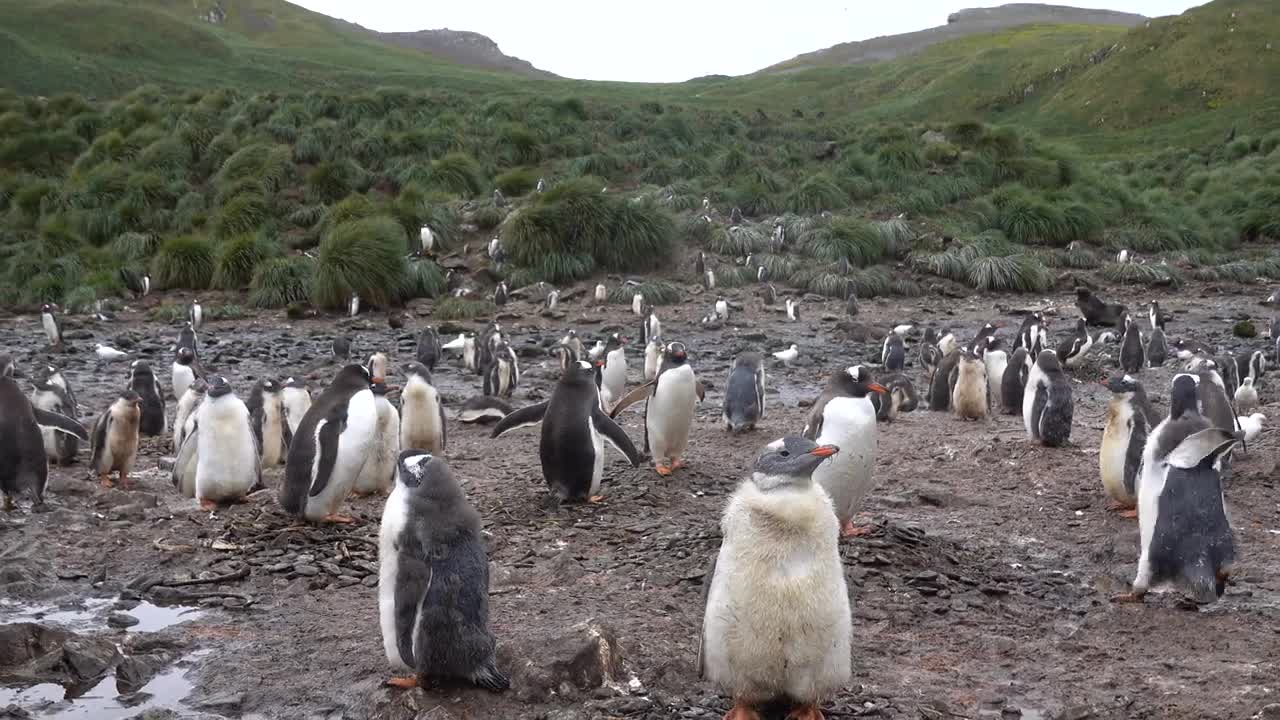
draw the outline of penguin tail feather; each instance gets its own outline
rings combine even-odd
[[[1198,604],[1205,605],[1215,603],[1222,594],[1219,588],[1225,591],[1225,582],[1220,582],[1214,573],[1208,571],[1207,567],[1202,567],[1188,573],[1186,591],[1189,598]]]
[[[509,678],[503,674],[497,669],[493,659],[491,658],[484,667],[477,670],[471,677],[472,682],[479,687],[496,692],[507,690],[510,686]]]

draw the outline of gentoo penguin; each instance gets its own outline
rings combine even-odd
[[[491,360],[485,375],[483,389],[484,394],[510,398],[513,394],[519,382],[520,372],[517,355],[510,345],[504,342],[497,347],[492,354]]]
[[[510,404],[498,398],[480,395],[469,398],[464,402],[457,415],[459,422],[470,424],[488,424],[497,422],[513,411]],[[404,411],[402,407],[402,420],[404,416]]]
[[[938,367],[932,375],[928,393],[929,410],[934,411],[947,411],[951,409],[952,393],[954,381],[958,376],[958,367],[962,350],[957,347],[944,355]]]
[[[610,407],[621,399],[625,391],[627,368],[625,354],[625,346],[626,340],[617,333],[613,333],[608,337],[605,347],[604,362],[600,390],[600,397],[606,408]]]
[[[336,336],[332,339],[331,346],[331,350],[334,360],[340,363],[344,363],[350,358],[351,352],[351,338],[347,336]]]
[[[184,446],[194,441],[198,449],[195,477],[195,497],[203,508],[210,509],[218,505],[239,501],[261,482],[260,451],[251,426],[249,409],[235,394],[225,378],[215,376],[208,379],[206,396],[196,412],[196,427],[194,436],[184,440]]]
[[[1124,509],[1123,517],[1136,517],[1137,479],[1141,465],[1143,449],[1147,440],[1151,420],[1145,408],[1149,406],[1142,385],[1129,375],[1116,375],[1103,384],[1114,394],[1109,403],[1099,453],[1100,475],[1105,493],[1111,501],[1113,509]]]
[[[722,320],[727,322],[729,319],[729,307],[727,302],[722,296],[717,298],[714,308],[716,313]]]
[[[654,310],[653,306],[648,306],[645,311],[641,325],[641,332],[642,342],[647,345],[651,338],[662,335],[662,325]]]
[[[606,305],[608,298],[608,294],[607,287],[603,284],[597,284],[594,291],[594,301],[596,305],[601,306]]]
[[[1170,415],[1153,430],[1144,448],[1138,496],[1141,551],[1131,593],[1115,599],[1140,603],[1149,590],[1176,583],[1197,603],[1211,603],[1223,594],[1234,560],[1234,537],[1225,511],[1221,475],[1222,456],[1238,441],[1238,436],[1225,428],[1216,427],[1198,411],[1197,385],[1204,383],[1195,376],[1181,373],[1174,378],[1170,398]]]
[[[327,388],[317,397],[299,425],[287,457],[284,483],[280,495],[280,504],[287,513],[313,521],[352,522],[351,518],[338,515],[337,511],[349,493],[358,473],[370,454],[377,423],[377,408],[371,385],[384,379],[373,378],[365,366],[351,364],[342,368]]]
[[[361,305],[361,299],[359,295],[355,293],[351,293],[348,303],[348,316],[352,318],[356,317],[360,311]]]
[[[846,314],[850,317],[857,317],[859,310],[858,299],[856,293],[850,290],[846,301]]]
[[[188,308],[187,319],[193,329],[197,331],[201,329],[204,319],[202,307],[198,299],[192,301]]]
[[[379,533],[379,616],[385,654],[395,671],[413,673],[407,677],[393,677],[387,684],[398,688],[429,687],[437,680],[458,678],[493,691],[508,689],[510,681],[496,668],[495,639],[489,627],[489,567],[481,531],[481,521],[444,458],[416,449],[405,449],[393,463],[394,487],[383,509]]]
[[[958,374],[952,391],[951,404],[952,409],[960,418],[973,420],[986,418],[988,410],[988,387],[985,362],[973,352],[962,352],[957,366]]]
[[[1024,393],[1027,383],[1027,378],[1029,373],[1028,352],[1025,347],[1019,347],[1014,352],[1009,361],[1001,378],[1000,395],[1002,412],[1008,415],[1018,415],[1022,412]]]
[[[1061,367],[1055,352],[1051,350],[1043,350],[1029,370],[1024,391],[1023,404],[1024,425],[1028,438],[1049,447],[1061,447],[1069,441],[1073,416],[1073,403],[1071,386]]]
[[[1162,366],[1168,357],[1168,344],[1162,327],[1157,326],[1152,329],[1146,348],[1146,355],[1149,366],[1154,368]]]
[[[559,297],[559,292],[556,290],[550,290],[544,299],[544,310],[548,312],[555,311],[557,308]]]
[[[1250,415],[1237,417],[1237,424],[1244,435],[1243,439],[1246,444],[1253,443],[1260,435],[1263,429],[1263,424],[1266,419],[1264,414],[1255,412]]]
[[[1043,326],[1044,322],[1043,315],[1038,312],[1029,312],[1024,316],[1016,337],[1014,343],[1014,349],[1023,348],[1027,348],[1029,353],[1031,352],[1031,346],[1034,340],[1034,336],[1036,331],[1032,329],[1036,326]]]
[[[434,234],[431,228],[424,224],[420,229],[419,239],[420,239],[419,251],[421,255],[428,255],[432,252],[434,245]]]
[[[500,281],[495,288],[493,300],[495,306],[501,307],[507,304],[509,297],[508,287],[505,281]]]
[[[304,379],[290,377],[283,379],[281,392],[286,421],[288,425],[290,436],[294,435],[305,414],[311,405],[311,395]]]
[[[643,309],[645,304],[644,295],[639,292],[633,294],[631,308],[632,306],[632,313],[638,317],[643,317]]]
[[[437,332],[433,327],[429,326],[419,332],[417,339],[415,355],[417,362],[434,372],[436,363],[442,353],[441,343]]]
[[[487,255],[492,259],[496,259],[502,252],[502,244],[499,237],[492,237],[486,248]]]
[[[767,282],[770,276],[768,268],[764,266],[757,266],[756,271],[756,276],[757,282],[762,283],[762,284]]]
[[[1126,263],[1130,261],[1130,253],[1127,249],[1123,249],[1119,251],[1116,257],[1116,261],[1122,264]]]
[[[443,406],[438,392],[432,382],[430,371],[421,363],[409,363],[404,368],[406,380],[400,395],[400,448],[405,449],[418,449],[442,456],[446,449],[447,433]],[[472,420],[463,419],[463,422],[476,422]]]
[[[173,434],[173,449],[175,453],[179,452],[185,439],[192,431],[194,427],[195,413],[200,403],[204,400],[207,389],[207,383],[201,378],[192,383],[178,400],[176,410]],[[190,496],[194,498],[194,485],[192,485],[192,492]],[[194,474],[191,481],[194,482]]]
[[[139,429],[142,435],[157,436],[168,432],[168,422],[165,410],[165,396],[157,378],[147,363],[137,359],[131,364],[129,386],[141,399],[141,417]]]
[[[695,272],[700,276],[706,271],[706,263],[705,252],[699,251],[695,259]]]
[[[1158,329],[1163,330],[1169,318],[1161,309],[1157,301],[1153,300],[1150,304],[1149,309],[1149,320],[1153,331]]]
[[[1236,357],[1237,375],[1238,380],[1242,383],[1246,377],[1254,380],[1255,386],[1265,373],[1267,366],[1266,353],[1260,350]]]
[[[742,352],[733,361],[726,384],[723,411],[723,417],[726,431],[736,433],[754,429],[755,425],[764,415],[765,403],[765,372],[763,355],[755,352]]]
[[[1125,306],[1118,304],[1107,304],[1098,299],[1087,287],[1077,287],[1076,292],[1076,305],[1084,319],[1092,326],[1106,326],[1111,327],[1120,326],[1127,314]]]
[[[685,452],[697,402],[704,398],[704,391],[687,359],[687,353],[683,343],[673,341],[666,346],[656,379],[634,390],[615,405],[609,414],[614,417],[632,403],[645,399],[645,450],[653,457],[656,472],[664,477],[685,466],[683,458]]]
[[[1237,359],[1233,354],[1229,353],[1225,356],[1215,358],[1213,367],[1217,368],[1217,370],[1224,385],[1228,397],[1233,396],[1240,384],[1240,378],[1239,367]]]
[[[48,304],[44,304],[41,308],[41,320],[42,326],[49,344],[50,351],[61,351],[63,348],[63,341],[60,326],[52,305]]]
[[[17,365],[13,357],[7,354],[0,354],[0,377],[17,378],[25,377],[25,375]]]
[[[22,393],[21,389],[13,377],[13,369],[7,369],[0,376],[0,491],[3,495],[3,509],[7,511],[14,509],[16,498],[25,491],[30,493],[36,505],[42,504],[48,473],[47,453],[41,433],[50,430],[69,435],[86,442],[90,437],[75,419],[35,407]]]
[[[476,365],[475,372],[482,375],[487,373],[495,355],[499,348],[505,341],[501,326],[495,321],[490,322],[477,338],[475,345],[475,361]]]
[[[959,348],[959,344],[954,333],[950,332],[946,332],[937,340],[937,346],[943,357],[949,356]]]
[[[799,321],[801,316],[800,311],[800,301],[793,298],[787,298],[785,303],[787,319],[790,321]]]
[[[130,485],[128,476],[136,460],[140,431],[142,398],[136,391],[126,390],[96,420],[92,434],[92,454],[90,464],[104,488],[113,486],[108,476],[111,471],[117,471],[120,486],[127,489]]]
[[[986,338],[991,338],[995,336],[999,329],[1003,327],[1003,323],[995,323],[987,322],[981,327],[968,347],[974,348]],[[911,326],[908,325],[899,327],[905,327],[909,330]]]
[[[1254,379],[1251,377],[1244,377],[1234,395],[1235,407],[1236,412],[1248,414],[1259,406],[1259,398],[1258,393],[1254,386]]]
[[[763,304],[766,306],[774,306],[777,302],[777,291],[773,284],[769,282],[763,290]],[[1280,343],[1278,343],[1278,347],[1280,347]]]
[[[644,377],[646,383],[656,378],[664,348],[664,344],[660,336],[655,335],[650,338],[645,350],[644,369]]]
[[[722,318],[713,310],[703,317],[700,322],[708,329],[719,329],[722,325]]]
[[[1269,331],[1273,346],[1273,357],[1275,362],[1280,366],[1280,315],[1276,315],[1270,322]]]
[[[704,289],[708,291],[712,290],[716,288],[716,279],[715,272],[711,269],[708,268],[703,274],[703,281]]]
[[[1087,329],[1087,322],[1081,317],[1077,322],[1074,335],[1066,339],[1058,346],[1057,351],[1059,358],[1066,367],[1074,368],[1083,364],[1092,345],[1093,340]]]
[[[264,378],[255,383],[250,392],[249,399],[245,404],[248,410],[253,434],[261,456],[261,464],[265,467],[273,467],[284,463],[292,436],[286,419],[281,385],[277,381]]]
[[[180,332],[176,343],[174,347],[175,352],[184,348],[190,349],[193,358],[198,362],[198,337],[191,323],[188,320]]]
[[[919,401],[918,394],[911,380],[903,373],[888,373],[880,377],[880,383],[889,389],[889,405],[892,414],[913,412],[918,407]],[[877,394],[870,396],[874,401],[883,395]]]
[[[1006,351],[1002,349],[1003,341],[998,337],[992,336],[985,339],[977,345],[978,353],[985,366],[987,385],[987,398],[989,408],[998,408],[1001,402],[1003,379],[1008,366],[1008,356]]]
[[[544,178],[539,178],[534,191],[540,194],[544,192],[546,187],[546,183]]]
[[[769,444],[753,465],[752,475],[732,494],[721,520],[722,544],[705,577],[705,613],[699,645],[698,664],[699,674],[731,695],[734,704],[726,720],[756,720],[755,706],[781,697],[800,705],[787,715],[794,720],[813,720],[823,718],[817,706],[840,691],[851,680],[851,609],[831,501],[812,476],[826,459],[843,453],[843,449],[789,436]]]
[[[575,362],[581,359],[584,353],[583,343],[578,336],[575,330],[571,329],[560,339],[560,344],[569,350],[573,361]]]
[[[52,366],[47,366],[34,385],[34,389],[30,396],[30,400],[33,407],[42,411],[67,417],[78,422],[79,416],[79,408],[74,394],[62,371]],[[62,465],[67,465],[73,462],[79,448],[79,440],[76,435],[54,427],[42,429],[41,434],[47,455],[50,460]]]
[[[192,350],[186,347],[178,347],[171,369],[171,379],[173,396],[176,400],[181,398],[185,393],[187,389],[196,379],[196,374],[194,366],[195,356]]]
[[[135,298],[142,298],[149,294],[151,287],[151,280],[149,274],[143,273],[139,273],[130,268],[122,267],[118,273],[122,283],[130,292]]]
[[[539,447],[542,475],[560,502],[597,502],[601,500],[598,494],[603,473],[603,441],[607,440],[637,468],[641,459],[635,447],[622,428],[601,409],[592,364],[581,360],[575,366],[564,371],[548,400],[512,412],[496,424],[491,437],[496,438],[513,429],[542,423]]]
[[[831,498],[842,537],[867,534],[868,529],[855,527],[852,521],[874,484],[874,470],[877,446],[876,412],[868,395],[873,392],[887,394],[887,388],[872,381],[870,373],[864,366],[854,366],[832,373],[823,392],[814,403],[803,431],[804,437],[816,441],[819,445],[840,447],[840,455],[814,471],[813,480],[821,486]]]
[[[925,371],[926,384],[930,383],[937,368],[941,362],[943,354],[937,344],[938,340],[937,332],[934,328],[930,327],[925,329],[923,337],[918,349],[920,365]]]
[[[95,355],[100,361],[109,362],[114,362],[126,359],[129,354],[100,343],[95,344],[95,345]]]
[[[1132,374],[1138,373],[1146,364],[1145,348],[1139,323],[1133,320],[1131,316],[1125,314],[1123,321],[1124,331],[1119,356],[1119,365],[1124,372]]]
[[[905,344],[901,335],[891,331],[886,337],[882,344],[881,363],[887,371],[900,372],[905,368],[905,359],[906,355]]]
[[[387,398],[388,386],[383,382],[372,385],[377,413],[377,422],[374,436],[367,459],[357,476],[352,488],[354,494],[363,496],[378,493],[389,493],[393,487],[397,460],[400,454],[401,417]]]
[[[375,352],[369,358],[365,365],[372,377],[385,378],[388,372],[389,362],[387,356],[381,352]]]

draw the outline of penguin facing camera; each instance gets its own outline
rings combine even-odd
[[[54,307],[48,303],[41,306],[41,324],[49,344],[49,350],[52,352],[60,352],[64,350],[63,339],[60,323],[56,315]]]
[[[871,373],[863,366],[854,366],[832,373],[823,392],[814,403],[803,431],[803,436],[821,445],[832,445],[840,447],[840,455],[814,470],[813,479],[830,496],[842,537],[865,535],[870,530],[854,526],[853,519],[874,485],[874,470],[877,448],[877,413],[869,396],[873,393],[888,394],[888,389],[872,380]]]
[[[285,415],[289,430],[290,438],[295,434],[302,419],[311,405],[311,394],[304,379],[290,377],[283,379],[281,392]]]
[[[142,435],[153,437],[168,433],[168,419],[165,410],[165,395],[153,371],[145,361],[136,360],[131,363],[129,379],[129,388],[138,394],[141,399],[141,416],[139,430]]]
[[[609,416],[614,418],[629,406],[645,399],[645,451],[653,458],[655,470],[660,476],[666,476],[685,466],[684,456],[697,402],[705,399],[705,391],[688,361],[685,345],[679,341],[666,344],[656,379],[633,390],[612,408]]]
[[[447,433],[443,404],[437,391],[432,382],[430,371],[421,363],[409,363],[404,367],[405,383],[400,395],[400,449],[424,449],[436,455],[443,455],[446,449]],[[489,407],[479,408],[472,401],[468,401],[459,417],[462,422],[480,422],[480,414],[470,420],[465,415],[469,412],[482,411]],[[497,420],[510,411],[509,405],[503,404],[506,408],[505,413],[499,406]]]
[[[352,488],[353,494],[359,496],[390,493],[394,485],[397,459],[401,449],[401,420],[400,415],[387,397],[389,392],[397,389],[382,382],[375,382],[372,386],[377,413],[376,428],[367,459],[357,476]]]
[[[129,475],[136,460],[140,431],[142,398],[135,390],[126,390],[96,420],[91,437],[92,451],[90,465],[104,489],[114,486],[108,475],[116,471],[120,487],[127,490],[130,486]]]
[[[261,484],[261,452],[251,426],[250,413],[245,403],[238,398],[225,378],[216,376],[209,378],[205,398],[197,410],[194,434],[184,440],[184,451],[189,445],[199,449],[195,463],[195,497],[203,509],[211,510],[219,505],[241,501],[248,493]],[[180,451],[175,470],[187,464],[182,462],[184,453]]]
[[[1137,481],[1141,465],[1143,452],[1153,420],[1151,407],[1141,383],[1128,375],[1118,374],[1101,383],[1114,394],[1109,402],[1099,453],[1100,475],[1104,491],[1110,501],[1109,509],[1121,510],[1121,516],[1131,518],[1137,517]]]

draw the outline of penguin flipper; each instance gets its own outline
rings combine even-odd
[[[309,497],[316,497],[323,493],[332,475],[336,462],[338,451],[339,438],[346,426],[345,414],[340,420],[321,420],[316,432],[318,449],[320,454],[309,491]]]
[[[173,485],[181,491],[182,473],[190,462],[191,458],[198,450],[197,438],[198,432],[198,421],[193,420],[191,432],[186,435],[176,456],[171,475]]]
[[[443,404],[437,400],[437,407],[440,425],[441,453],[443,453],[447,447],[447,427]]]
[[[543,420],[550,401],[544,401],[511,412],[500,420],[491,434],[491,438],[496,438],[508,431],[537,424]]]
[[[82,441],[89,441],[89,434],[81,424],[73,419],[62,414],[47,411],[31,406],[37,423],[41,428],[53,430],[74,436]]]
[[[1172,466],[1184,469],[1192,469],[1198,466],[1207,458],[1215,458],[1243,439],[1243,431],[1234,432],[1219,428],[1207,428],[1191,435],[1182,441],[1168,456],[1166,460]]]
[[[719,552],[712,554],[704,577],[702,598],[704,611],[704,618],[715,574]],[[696,660],[696,665],[699,679],[706,679],[706,671],[704,649],[706,638],[705,621],[700,629]]]
[[[1047,388],[1043,385],[1037,385],[1037,387],[1030,389],[1035,393],[1031,410],[1031,419],[1030,426],[1036,439],[1042,439],[1041,421],[1048,399],[1049,393]]]
[[[625,455],[633,468],[640,466],[641,458],[633,443],[622,428],[610,417],[601,410],[597,404],[592,407],[592,415],[591,420],[597,431],[619,451]]]
[[[256,454],[260,457],[263,444],[263,427],[265,420],[265,409],[262,404],[255,404],[250,411],[250,423]]]
[[[96,470],[102,454],[105,449],[110,428],[112,422],[110,409],[109,408],[98,417],[92,432],[91,446],[92,450],[90,466]]]
[[[635,388],[620,399],[607,414],[611,418],[616,418],[621,411],[641,400],[646,399],[656,390],[657,383],[657,379],[655,379]]]

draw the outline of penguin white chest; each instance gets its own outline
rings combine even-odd
[[[199,449],[195,481],[197,499],[224,502],[242,498],[252,488],[258,477],[258,460],[249,420],[249,413],[243,402],[229,395],[215,399],[207,399],[201,406],[197,417]]]
[[[412,376],[406,384],[402,396],[402,415],[400,421],[401,444],[404,449],[424,449],[436,454],[444,452],[444,429],[440,423],[439,400],[435,388],[418,376]]]
[[[339,437],[334,469],[322,497],[333,493],[336,497],[335,506],[348,494],[365,463],[369,460],[378,425],[378,411],[372,390],[363,390],[354,394],[349,401],[346,427]]]
[[[297,428],[306,412],[311,407],[311,400],[309,392],[302,388],[286,387],[283,391],[283,401],[286,419],[289,425],[291,434],[296,433]]]
[[[358,476],[354,487],[357,492],[365,494],[389,490],[394,480],[395,466],[400,450],[400,423],[399,414],[391,403],[383,396],[375,396],[377,416],[375,430],[367,460]]]
[[[1001,383],[1008,364],[1008,356],[1004,351],[996,350],[986,351],[983,359],[986,367],[988,390],[988,400],[995,404],[1001,396]]]
[[[646,350],[645,358],[644,373],[646,382],[651,381],[656,377],[658,367],[661,356],[661,346],[652,342]]]
[[[262,446],[262,457],[264,465],[276,466],[285,460],[283,403],[280,395],[273,394],[265,398],[263,409]]]
[[[602,372],[602,392],[607,393],[607,400],[614,403],[621,398],[625,390],[627,368],[624,349],[619,348],[607,353],[606,362]]]
[[[385,503],[381,519],[379,535],[379,589],[378,593],[380,626],[386,656],[393,668],[402,671],[413,671],[406,659],[401,657],[398,646],[398,631],[395,614],[395,597],[399,566],[399,550],[397,542],[408,522],[409,515],[407,499],[408,491],[404,486],[397,484]]]
[[[172,390],[176,399],[181,399],[195,379],[194,372],[190,366],[175,362],[172,366]]]
[[[1124,483],[1125,465],[1133,427],[1133,409],[1128,401],[1112,400],[1108,409],[1108,420],[1104,430],[1099,453],[1100,474],[1104,489],[1108,496],[1118,501],[1130,501]]]
[[[873,485],[873,474],[878,440],[875,410],[869,398],[836,397],[830,400],[824,408],[822,430],[816,441],[819,445],[831,444],[839,447],[839,452],[814,470],[813,478],[831,497],[837,518],[843,523],[851,519],[861,506]]]
[[[58,329],[53,315],[49,313],[42,313],[42,325],[45,333],[50,344],[57,344],[59,339],[58,336]]]
[[[695,410],[696,400],[695,388],[696,382],[693,370],[688,364],[660,373],[654,395],[650,398],[646,418],[646,423],[651,447],[655,460],[679,457],[685,450]]]

